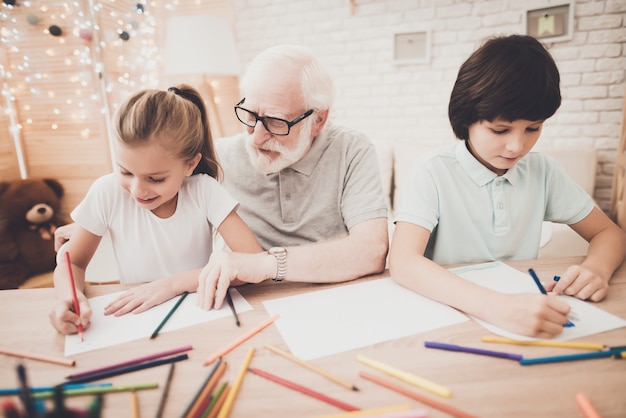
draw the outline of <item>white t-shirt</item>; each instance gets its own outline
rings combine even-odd
[[[594,204],[591,198],[581,187],[568,177],[555,160],[538,152],[531,152],[502,176],[498,176],[476,160],[468,150],[464,140],[425,156],[415,164],[409,177],[401,190],[395,211],[394,222],[402,221],[419,225],[432,232],[424,255],[441,265],[513,259],[537,259],[543,220],[571,224],[581,221],[592,211]]]
[[[114,254],[121,283],[147,282],[166,277],[175,273],[203,267],[207,263],[212,251],[212,233],[238,204],[230,194],[213,178],[204,174],[186,177],[179,191],[176,211],[171,217],[164,219],[157,217],[149,210],[140,208],[126,191],[118,184],[115,174],[108,174],[96,180],[92,185],[83,201],[72,211],[71,216],[75,222],[92,233],[101,236],[109,229]]]

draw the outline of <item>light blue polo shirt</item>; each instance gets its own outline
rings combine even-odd
[[[531,152],[522,159],[502,176],[498,176],[476,160],[468,150],[463,140],[425,156],[414,165],[410,175],[400,192],[393,221],[409,222],[424,227],[432,232],[424,255],[441,265],[515,259],[537,259],[543,220],[571,224],[581,221],[593,210],[594,203],[584,189],[568,177],[555,160],[538,152]]]

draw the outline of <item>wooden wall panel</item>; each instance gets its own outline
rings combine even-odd
[[[93,180],[113,169],[107,124],[121,101],[134,91],[148,87],[166,88],[172,83],[163,76],[160,52],[165,46],[165,30],[168,17],[202,14],[232,19],[231,0],[214,0],[210,1],[182,0],[173,3],[155,2],[145,4],[145,13],[138,13],[136,0],[104,0],[100,1],[78,0],[74,2],[56,1],[24,2],[13,8],[4,7],[6,13],[0,22],[8,34],[0,52],[0,80],[16,99],[14,105],[17,122],[21,125],[20,136],[26,162],[27,175],[31,177],[50,177],[59,179],[66,189],[62,212],[65,217],[80,202]],[[237,77],[210,79],[184,77],[184,81],[198,88],[208,101],[206,83],[212,82],[219,102],[219,109],[209,105],[211,122],[221,116],[223,131],[214,135],[230,135],[242,130],[232,113],[232,107],[238,99]],[[16,179],[20,177],[15,148],[10,132],[11,126],[5,103],[0,103],[0,179]],[[98,27],[91,41],[79,36],[78,29]],[[55,37],[48,33],[49,25],[57,24],[63,31],[62,36]],[[26,15],[35,15],[40,21],[35,25],[26,23]],[[127,41],[122,41],[117,33],[125,29],[132,37]]]

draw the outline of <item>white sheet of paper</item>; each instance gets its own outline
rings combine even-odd
[[[143,338],[148,339],[178,300],[180,296],[163,303],[139,314],[130,313],[119,317],[104,315],[104,307],[123,292],[118,292],[88,299],[93,312],[90,327],[84,333],[84,341],[76,334],[66,336],[65,343],[65,357],[85,352],[103,348]],[[160,330],[159,334],[233,315],[226,301],[220,310],[205,311],[196,305],[197,293],[190,293]],[[252,310],[252,306],[245,300],[237,290],[231,288],[231,294],[236,311],[240,313]]]
[[[270,315],[279,314],[279,318],[275,324],[292,353],[301,359],[309,360],[419,333],[465,321],[468,317],[454,309],[421,296],[397,284],[389,277],[285,297],[264,301],[264,305]]]
[[[450,270],[459,276],[472,282],[502,293],[538,293],[539,289],[530,275],[521,272],[501,262],[497,261],[470,266],[457,268]],[[626,326],[626,320],[609,313],[595,306],[590,302],[586,302],[571,296],[562,295],[557,297],[568,303],[571,308],[569,319],[574,323],[575,327],[566,327],[561,334],[552,339],[559,341],[563,341],[575,339]],[[478,323],[493,333],[505,337],[520,340],[534,340],[534,338],[509,332],[483,320],[473,317]]]

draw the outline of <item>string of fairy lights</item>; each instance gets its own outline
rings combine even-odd
[[[156,24],[147,4],[128,1],[102,0],[49,1],[39,0],[3,0],[0,10],[0,43],[3,49],[0,59],[0,73],[2,101],[0,111],[8,117],[9,131],[15,144],[22,178],[27,176],[21,147],[23,124],[42,124],[53,133],[63,121],[83,121],[93,119],[94,107],[99,108],[105,122],[123,97],[138,89],[158,87],[160,56],[155,40]],[[43,112],[30,112],[33,108],[52,99],[55,103]],[[84,127],[76,136],[89,138],[97,134]],[[108,129],[108,123],[104,122],[103,129]],[[71,97],[67,97],[67,91],[71,91]],[[64,91],[64,96],[55,90]]]

